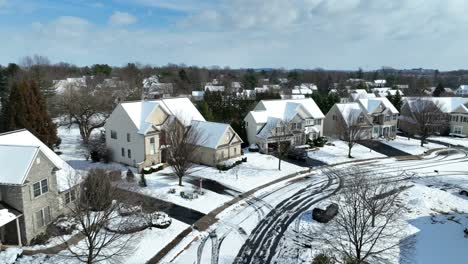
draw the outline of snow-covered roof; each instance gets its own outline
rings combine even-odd
[[[268,117],[266,123],[262,129],[258,132],[257,137],[262,139],[266,139],[272,135],[273,131],[273,129],[277,127],[281,121],[281,119],[280,118],[272,117]]]
[[[299,99],[277,100],[263,100],[259,102],[265,109],[264,110],[268,112],[268,116],[280,118],[286,120],[293,118],[301,107],[305,110],[305,114],[310,118],[318,119],[325,118],[322,112],[313,99],[309,98]]]
[[[439,106],[440,110],[445,113],[449,113],[455,111],[455,109],[464,104],[468,103],[468,98],[460,97],[411,97],[407,98],[407,103],[409,103],[410,107],[416,102],[419,100],[429,100],[433,102],[438,106]]]
[[[205,91],[216,92],[224,92],[225,88],[224,86],[218,85],[205,85],[204,89]]]
[[[365,109],[367,113],[372,114],[381,104],[393,114],[398,114],[399,112],[393,105],[386,97],[378,97],[380,98],[364,99],[359,99],[358,101],[361,106]]]
[[[9,209],[4,208],[2,209],[0,209],[0,227],[1,227],[10,222],[16,219],[16,215],[8,210]]]
[[[378,84],[386,84],[386,80],[382,79],[378,79],[373,81],[375,82],[373,83]]]
[[[204,91],[192,91],[192,96],[199,97],[203,97],[205,93]]]
[[[354,102],[353,103],[337,104],[336,105],[343,118],[347,125],[349,125],[348,122],[353,122],[360,116],[363,111],[361,107],[358,103]]]
[[[229,124],[219,123],[215,122],[201,121],[192,121],[192,129],[194,129],[200,134],[199,145],[208,148],[215,149],[219,146],[221,142],[223,137],[230,126]]]
[[[466,91],[468,91],[468,85],[460,85],[458,89],[456,90],[460,90],[461,92],[461,90]]]
[[[192,120],[206,121],[198,110],[188,98],[171,98],[169,99],[164,99],[121,103],[121,105],[139,131],[140,134],[145,134],[153,124],[147,120],[153,111],[160,107],[167,113],[170,115],[176,116],[185,126],[189,126]]]
[[[355,89],[350,92],[350,96],[352,100],[352,101],[356,101],[359,99],[375,98],[376,97],[375,94],[371,93],[367,93],[367,91],[363,89]]]
[[[305,88],[300,86],[296,86],[294,87],[296,88],[292,89],[292,94],[295,95],[300,95],[313,94],[313,90],[309,88]]]
[[[39,148],[32,146],[0,145],[0,165],[2,169],[0,172],[0,184],[15,185],[19,185],[23,184],[25,179],[34,160],[38,152]]]
[[[267,93],[269,90],[269,88],[267,87],[255,87],[254,89],[255,93]]]
[[[3,134],[0,134],[0,143],[2,146],[0,151],[7,155],[9,150],[14,151],[19,164],[15,165],[15,172],[21,172],[24,168],[24,163],[36,156],[38,148],[54,165],[59,170],[56,172],[58,188],[60,192],[65,191],[78,182],[79,176],[73,168],[66,162],[59,157],[54,151],[49,148],[29,131],[25,130],[20,130]],[[13,158],[7,165],[1,167],[3,171],[6,166],[7,167],[16,162]],[[2,179],[12,181],[12,180],[6,178],[12,176],[0,176]],[[14,177],[23,177],[27,176],[23,174],[19,176]],[[20,146],[25,146],[25,148],[20,148]],[[20,180],[16,179],[14,181],[18,182]],[[16,149],[12,147],[16,145]],[[4,158],[8,158],[5,155]],[[32,163],[28,163],[29,166]]]
[[[387,91],[387,95],[390,95],[395,96],[398,91],[400,95],[400,96],[404,96],[404,93],[400,90],[395,89],[391,89]]]
[[[86,86],[86,76],[82,76],[84,77],[72,78],[68,78],[61,80],[54,80],[53,83],[53,89],[54,87],[56,93],[60,94],[65,92],[67,89],[72,87],[75,88]]]

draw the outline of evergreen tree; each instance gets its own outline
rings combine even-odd
[[[213,114],[207,102],[206,101],[202,101],[200,104],[199,108],[202,115],[207,121],[215,121],[214,118]]]
[[[396,95],[395,93],[395,96],[393,96],[393,99],[392,103],[398,111],[400,111],[402,104],[402,98],[400,93],[397,89]]]
[[[444,87],[442,83],[438,83],[438,84],[433,92],[433,97],[440,97],[443,92],[444,94],[445,89],[444,91]]]
[[[9,94],[7,80],[7,73],[5,69],[1,67],[0,68],[0,132],[4,132],[6,130],[5,113],[5,108]]]
[[[56,125],[52,121],[47,111],[46,103],[36,82],[32,81],[21,81],[21,82],[13,84],[6,109],[5,114],[6,123],[8,131],[24,128],[28,130],[40,139],[44,143],[51,148],[56,145],[58,141]]]

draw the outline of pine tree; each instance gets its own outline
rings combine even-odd
[[[443,84],[442,83],[438,83],[438,84],[433,92],[433,97],[440,97],[443,92],[445,91],[444,88]]]
[[[214,117],[213,114],[206,101],[202,101],[200,108],[200,111],[205,119],[208,121],[214,121]]]
[[[6,129],[5,112],[7,101],[9,95],[6,71],[4,68],[0,67],[0,132],[4,132]]]
[[[400,111],[402,104],[402,98],[400,93],[398,89],[396,93],[394,97],[393,95],[393,99],[392,103],[398,111]]]
[[[21,81],[21,82],[13,84],[6,109],[5,114],[7,129],[10,130],[22,129],[24,128],[28,130],[36,136],[49,147],[52,148],[58,141],[56,125],[52,121],[47,111],[45,100],[36,82],[32,81]]]

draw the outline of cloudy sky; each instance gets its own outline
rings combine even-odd
[[[64,61],[80,65],[106,63],[119,66],[127,62],[137,62],[159,65],[170,63],[183,63],[189,65],[244,67],[322,68],[331,69],[374,69],[386,66],[401,68],[425,67],[444,70],[468,68],[468,1],[462,0],[204,0],[0,0],[0,64],[19,61],[22,56],[37,54],[48,56],[52,62]]]

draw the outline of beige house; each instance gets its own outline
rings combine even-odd
[[[231,126],[227,124],[202,121],[192,121],[192,125],[191,129],[196,129],[200,136],[199,148],[197,149],[198,153],[195,162],[211,166],[215,166],[222,161],[236,157],[241,156],[241,145],[243,142],[237,133],[233,130]]]
[[[467,102],[463,104],[462,104],[453,110],[450,114],[450,131],[451,135],[463,137],[468,137],[468,102]]]
[[[206,122],[214,125],[215,123],[207,122],[193,104],[188,98],[171,98],[158,100],[127,102],[122,103],[117,106],[105,124],[106,136],[106,144],[112,154],[113,161],[129,165],[140,169],[147,166],[154,165],[166,162],[165,156],[164,127],[174,117],[186,127],[191,127],[193,123],[201,128],[205,127],[202,123]],[[208,150],[213,148],[217,151],[225,147],[222,143],[212,146],[200,144],[206,149],[203,153],[205,157],[196,161],[210,165],[215,165],[213,162],[219,159],[208,158],[208,153],[212,153]],[[211,142],[211,135],[205,131],[202,136]],[[232,130],[229,125],[223,124],[218,125],[228,126]],[[214,136],[221,136],[217,134]]]
[[[348,120],[352,114],[354,118],[360,118],[365,126],[370,128],[369,133],[365,138],[376,138],[380,137],[389,138],[395,137],[397,128],[399,112],[390,102],[387,98],[383,97],[379,98],[357,99],[354,103],[336,104],[330,110],[325,117],[324,134],[328,136],[340,135],[340,131],[337,131],[340,120],[338,117]]]
[[[258,103],[252,112],[251,110],[244,119],[248,140],[250,145],[254,144],[259,146],[261,152],[267,153],[269,148],[273,150],[277,147],[278,141],[292,146],[303,145],[309,140],[313,140],[323,135],[322,126],[324,115],[314,101],[310,97],[305,99],[273,100],[263,100]],[[284,128],[284,123],[288,123],[288,129]]]
[[[324,135],[330,137],[334,137],[343,139],[342,137],[344,133],[343,129],[347,129],[347,127],[359,125],[361,131],[359,137],[361,139],[368,139],[372,138],[372,123],[371,119],[367,116],[365,112],[359,104],[354,102],[354,103],[335,104],[329,111],[326,115],[324,120],[323,131]]]
[[[2,169],[0,173],[0,242],[4,244],[15,245],[29,244],[33,238],[46,231],[46,227],[58,216],[67,212],[68,207],[77,197],[77,174],[68,164],[27,130],[20,130],[0,135],[0,165]]]

